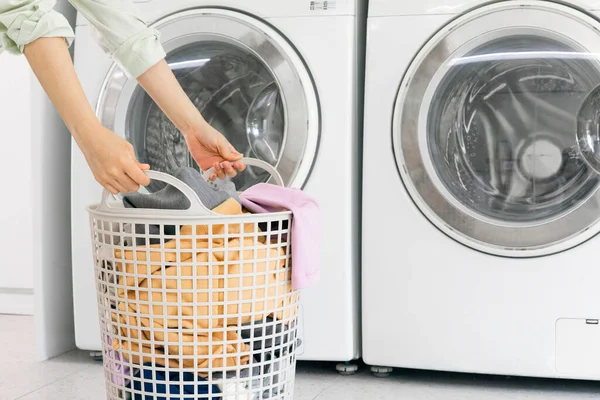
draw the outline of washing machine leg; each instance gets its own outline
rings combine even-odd
[[[102,352],[90,352],[90,357],[91,357],[96,361],[102,361],[103,359],[103,357]]]
[[[354,364],[350,362],[346,362],[344,363],[340,363],[336,365],[336,369],[339,374],[342,375],[348,376],[349,375],[354,375],[358,370],[358,365]]]
[[[376,366],[371,366],[370,368],[373,375],[378,378],[383,378],[388,377],[393,370],[394,369],[390,367]]]

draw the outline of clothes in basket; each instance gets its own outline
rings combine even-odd
[[[108,335],[105,339],[107,346],[104,351],[103,361],[107,367],[111,370],[110,378],[112,382],[120,386],[125,386],[129,385],[129,378],[131,373],[130,369],[127,365],[123,360],[121,355],[119,351],[112,349],[112,340]]]
[[[209,389],[211,385],[201,378],[195,377],[193,373],[186,372],[182,373],[176,372],[169,372],[168,375],[164,369],[154,368],[151,363],[146,363],[142,369],[140,375],[144,380],[134,378],[131,385],[135,391],[133,397],[134,400],[171,400],[177,395],[198,395],[195,400],[209,400],[209,397],[204,395],[212,395],[221,393],[217,386],[212,385],[212,390]],[[152,381],[161,383],[151,383]],[[168,395],[168,397],[159,395]]]
[[[245,368],[239,371],[230,371],[225,374],[218,372],[212,374],[213,378],[222,382],[217,385],[222,394],[222,400],[237,400],[239,398],[245,400],[258,400],[264,398],[260,392],[261,382],[258,377],[260,373],[260,368],[256,366],[251,368]],[[238,395],[238,398],[234,396]]]
[[[128,301],[117,304],[120,312],[112,314],[114,319],[129,327],[120,332],[123,339],[118,345],[126,355],[132,351],[130,361],[137,365],[154,361],[161,365],[206,369],[209,365],[209,351],[223,356],[214,358],[212,368],[232,367],[249,363],[249,357],[235,357],[241,352],[249,352],[248,345],[242,344],[236,329],[211,333],[200,333],[195,337],[183,338],[182,343],[196,342],[200,344],[181,344],[177,333],[165,333],[165,328],[176,329],[178,326],[164,326],[165,319],[170,324],[181,323],[180,328],[192,329],[191,320],[168,318],[175,316],[179,309],[186,315],[193,315],[194,311],[184,305],[196,302],[208,302],[208,293],[196,293],[196,300],[190,292],[168,294],[167,303],[183,303],[180,307],[153,306],[151,310],[144,302],[152,301],[160,304],[163,300],[163,288],[177,289],[178,275],[180,284],[190,290],[193,286],[193,276],[207,279],[197,279],[198,289],[207,289],[212,279],[212,288],[225,288],[229,290],[213,293],[214,301],[223,301],[225,292],[231,302],[225,311],[221,305],[210,311],[205,306],[197,309],[199,328],[235,326],[271,316],[282,321],[288,320],[297,312],[288,304],[294,304],[293,293],[289,278],[289,270],[285,271],[285,249],[267,246],[265,235],[248,236],[256,231],[255,224],[247,223],[242,226],[232,223],[225,232],[225,225],[212,225],[213,240],[209,243],[207,226],[196,226],[195,233],[199,238],[195,241],[196,254],[189,250],[193,247],[192,239],[181,239],[161,245],[146,246],[157,251],[146,252],[147,248],[115,250],[115,258],[118,269],[127,273],[127,278],[120,277],[118,297]],[[231,197],[212,211],[220,214],[231,215],[242,215],[241,205]],[[245,279],[224,279],[225,258],[229,274],[249,273],[253,271],[266,273],[255,277],[256,281]],[[177,357],[164,357],[164,353],[179,355],[199,355],[197,365],[193,365],[191,359],[180,366]],[[191,265],[173,266],[169,264],[191,262],[194,257],[197,263],[207,263],[210,255],[214,264],[212,272],[208,266],[196,266],[194,272]],[[188,225],[180,228],[180,237],[192,236],[194,227]],[[210,315],[246,315],[225,320],[221,318],[210,318]],[[167,348],[147,345],[147,341],[167,344]],[[163,275],[174,276],[174,280],[162,279]],[[133,273],[149,277],[134,279]],[[240,306],[239,300],[254,300]],[[227,345],[208,345],[208,343],[224,343],[226,338]],[[225,247],[232,249],[244,248],[249,250],[225,250]],[[227,235],[227,242],[218,235]],[[136,353],[149,354],[140,358]],[[178,253],[174,251],[178,246],[182,250]],[[207,377],[207,372],[201,372],[201,376]],[[235,237],[242,232],[242,239]],[[152,317],[137,317],[148,314]],[[252,290],[255,285],[260,288]],[[210,247],[212,252],[205,251]]]

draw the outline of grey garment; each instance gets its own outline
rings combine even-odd
[[[241,370],[238,376],[238,371],[230,371],[225,373],[225,379],[240,378],[244,379],[250,377],[250,368],[246,368]],[[257,366],[252,366],[252,376],[257,378],[260,373],[260,368]],[[223,372],[216,372],[212,374],[214,380],[219,380],[223,379]]]
[[[165,238],[165,242],[171,240],[171,236],[174,236],[176,233],[176,227],[172,225],[165,225],[162,234]],[[160,226],[156,225],[148,225],[148,235],[157,235],[161,234]],[[135,224],[135,231],[137,235],[146,235],[146,225],[140,224]],[[143,237],[136,237],[136,246],[144,246],[147,240]],[[160,239],[156,238],[150,238],[149,241],[150,245],[156,244],[160,244]]]
[[[290,331],[291,327],[268,316],[264,321],[251,322],[243,325],[240,333],[245,343],[250,344],[253,350],[253,357],[248,367],[244,370],[227,372],[224,379],[222,372],[214,373],[212,378],[223,381],[217,384],[224,394],[223,400],[229,400],[228,393],[241,393],[238,380],[242,380],[252,400],[269,399],[276,397],[285,391],[285,376],[281,376],[291,361],[290,353],[294,352],[301,342],[300,338],[294,338]],[[231,392],[228,392],[229,385],[233,385]],[[251,379],[255,377],[262,377],[262,379]],[[262,367],[254,364],[263,363]],[[250,378],[250,371],[253,372]]]
[[[263,387],[269,388],[263,392],[263,399],[270,399],[277,396],[280,393],[285,393],[285,384],[284,386],[285,379],[282,378],[280,371],[285,371],[290,361],[290,357],[285,357],[273,362],[272,367],[273,375],[268,375],[263,378]]]
[[[263,388],[268,388],[263,391],[263,399],[271,399],[285,392],[285,386],[286,378],[283,374],[287,371],[292,358],[287,354],[294,350],[286,346],[281,351],[280,355],[276,357],[273,357],[274,352],[268,352],[263,354],[265,363],[267,362],[264,367],[263,374]]]
[[[253,339],[252,347],[255,352],[254,357],[258,359],[262,359],[261,355],[266,354],[268,349],[276,347],[273,353],[275,357],[280,357],[280,348],[284,350],[292,351],[301,344],[301,340],[297,337],[297,344],[291,343],[293,339],[287,332],[290,328],[281,322],[274,323],[273,317],[267,317],[264,322],[262,321],[253,322],[242,325],[241,335],[245,342],[249,344]],[[263,336],[267,336],[266,337],[263,343]]]
[[[263,387],[269,388],[263,392],[263,399],[269,399],[284,391],[284,380],[279,371],[285,371],[290,359],[289,354],[295,352],[295,350],[301,343],[301,339],[293,337],[289,331],[290,327],[280,322],[276,322],[272,317],[267,317],[264,322],[259,321],[242,325],[241,336],[249,345],[252,340],[253,358],[264,363],[264,367],[262,373],[263,377]]]
[[[177,173],[175,177],[190,187],[196,193],[203,204],[209,209],[213,209],[232,197],[238,201],[240,201],[234,184],[230,182],[222,185],[219,190],[215,190],[209,183],[204,180],[200,172],[190,167],[183,167]],[[173,186],[169,185],[156,192],[149,194],[142,194],[137,192],[125,194],[123,201],[125,207],[133,208],[184,210],[190,207],[190,203],[186,196]]]

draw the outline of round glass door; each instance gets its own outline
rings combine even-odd
[[[316,153],[319,131],[319,110],[313,84],[303,62],[287,42],[268,26],[247,16],[226,10],[200,9],[175,15],[156,24],[167,52],[167,62],[186,93],[207,121],[224,135],[245,156],[262,159],[277,167],[287,185],[301,187],[306,180]],[[123,136],[133,144],[139,161],[151,164],[152,169],[173,174],[183,166],[199,168],[189,153],[183,136],[154,102],[135,81],[124,76],[116,65],[109,74],[100,97],[97,111],[103,124]],[[257,183],[267,181],[270,177],[264,171],[250,167],[233,180],[238,190],[243,190]],[[148,187],[152,191],[161,188],[162,184],[157,182]]]
[[[415,202],[429,219],[448,235],[469,246],[489,253],[507,256],[533,256],[549,254],[577,245],[597,232],[600,216],[599,175],[589,169],[578,151],[575,133],[579,108],[587,97],[600,83],[600,63],[597,55],[600,51],[600,24],[586,15],[561,5],[537,1],[509,1],[481,8],[458,19],[438,33],[422,50],[406,75],[400,91],[394,118],[394,148],[403,180]]]

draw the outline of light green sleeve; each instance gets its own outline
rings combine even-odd
[[[165,57],[165,53],[160,42],[158,31],[148,27],[146,23],[138,17],[131,0],[70,0],[71,4],[90,22],[97,34],[95,38],[104,51],[111,55],[114,59],[129,76],[136,78]],[[21,54],[26,45],[42,37],[64,37],[69,45],[73,40],[74,34],[67,20],[59,13],[53,10],[56,0],[0,0],[0,53],[3,49],[15,54]]]
[[[25,46],[30,43],[41,37],[64,37],[66,41],[70,44],[74,37],[73,30],[64,16],[53,10],[55,4],[55,0],[0,0],[0,51],[5,50],[14,54],[21,54]]]
[[[146,23],[138,17],[131,0],[70,0],[71,4],[87,19],[94,28],[97,34],[97,41],[104,51],[110,54],[113,58],[130,77],[138,77],[166,56],[159,39],[159,34],[155,29],[147,27]]]

